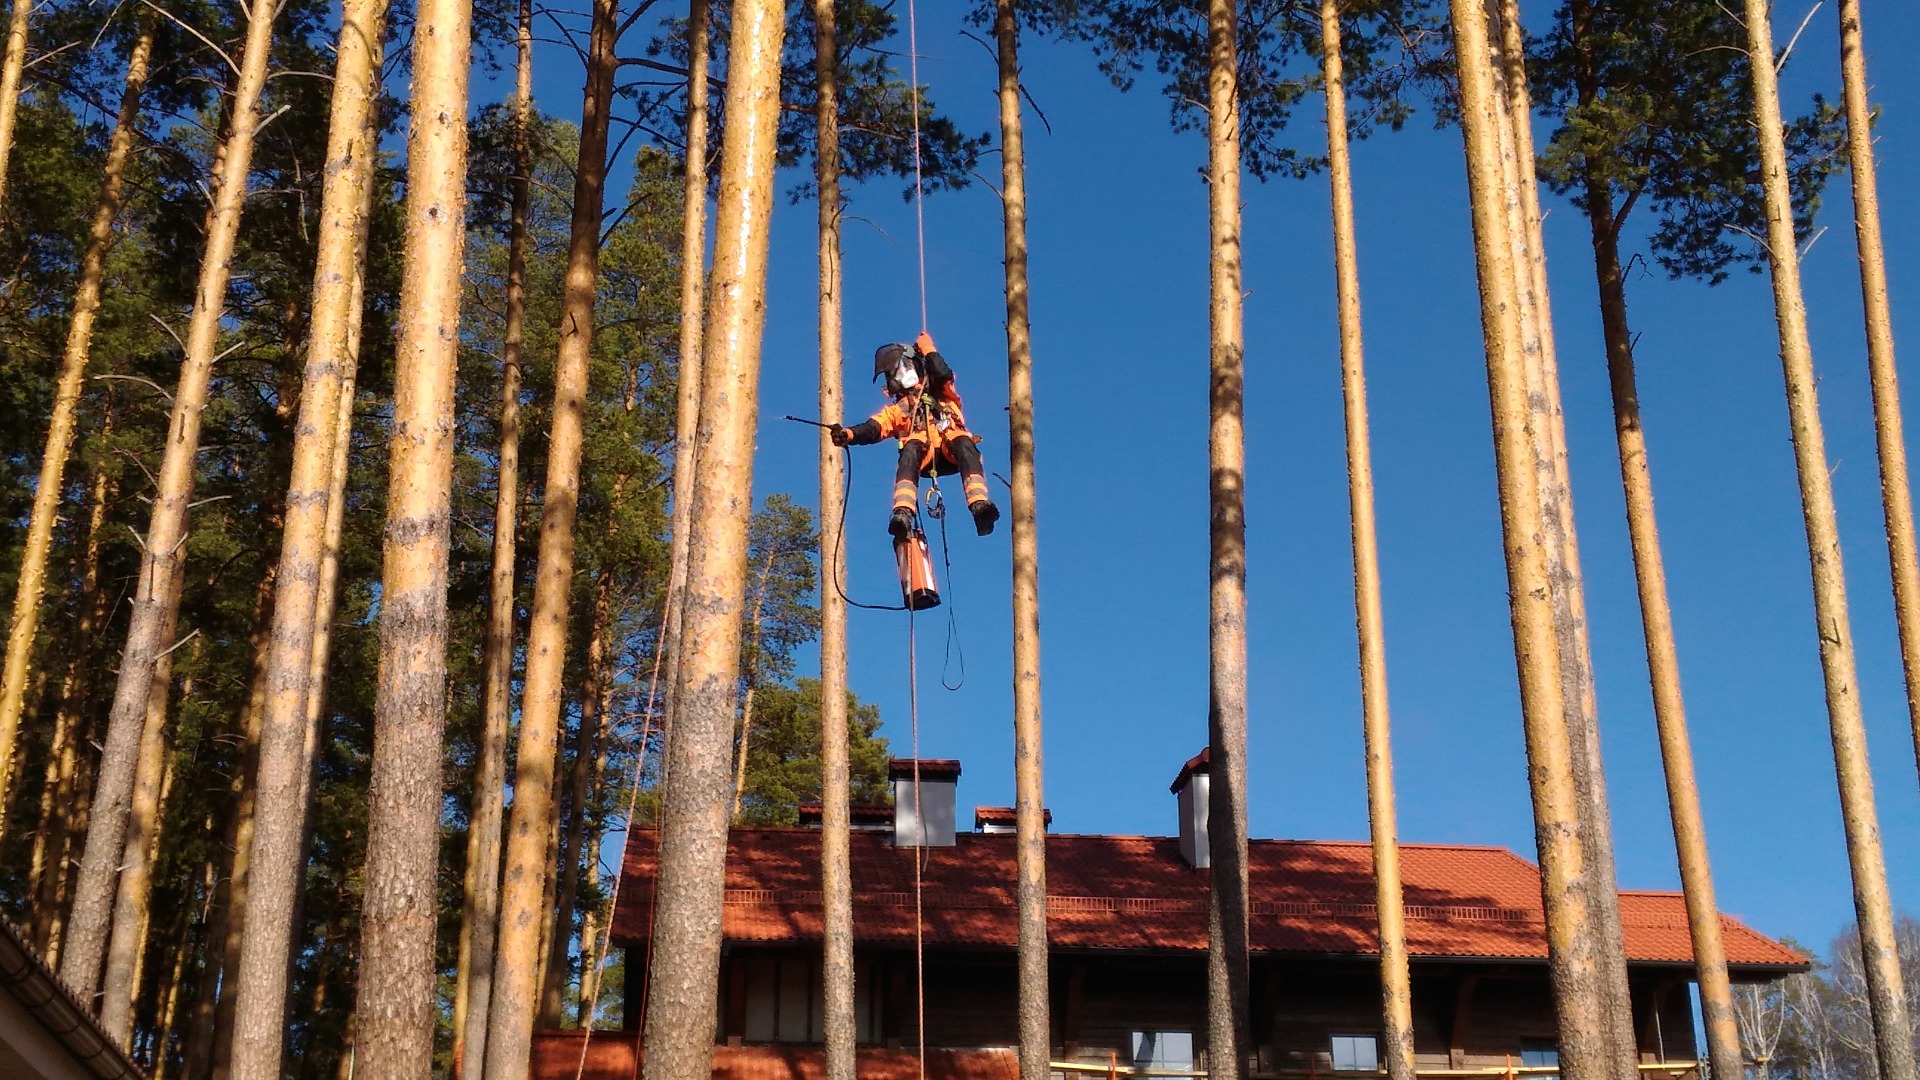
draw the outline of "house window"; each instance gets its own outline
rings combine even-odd
[[[1333,1035],[1331,1039],[1332,1068],[1338,1072],[1377,1072],[1379,1067],[1376,1037],[1371,1035]]]
[[[1529,1067],[1559,1068],[1559,1052],[1556,1042],[1545,1040],[1523,1040],[1521,1044],[1521,1066]]]
[[[735,958],[740,986],[739,1018],[725,1022],[738,1025],[728,1033],[749,1043],[824,1044],[825,994],[821,966],[810,957],[790,954],[762,954]],[[881,1038],[884,991],[873,984],[880,979],[880,968],[864,961],[856,966],[855,993],[856,1042],[872,1045]]]
[[[1144,1071],[1159,1070],[1192,1071],[1194,1067],[1193,1033],[1182,1031],[1132,1031],[1131,1036],[1133,1069]]]

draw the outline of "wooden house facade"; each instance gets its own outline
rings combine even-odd
[[[851,840],[856,954],[856,1025],[864,1077],[893,1077],[925,1044],[930,1075],[957,1080],[1016,1076],[1017,1013],[1014,843],[1005,809],[980,809],[972,832],[956,829],[957,763],[922,761],[920,799],[906,789],[910,764],[896,761],[896,813],[864,807]],[[1182,1076],[1207,1070],[1205,755],[1187,763],[1174,783],[1181,830],[1171,837],[1049,835],[1047,851],[1052,1037],[1056,1075]],[[1401,851],[1412,975],[1417,1067],[1424,1073],[1527,1077],[1552,1071],[1557,1055],[1538,870],[1502,847],[1404,844]],[[1256,840],[1249,845],[1252,1073],[1270,1077],[1359,1076],[1379,1072],[1380,989],[1371,854],[1367,843]],[[743,1080],[810,1080],[824,1072],[818,827],[735,829],[729,838],[715,1076]],[[1690,937],[1679,893],[1621,893],[1635,1031],[1646,1075],[1692,1080],[1696,1069]],[[629,846],[613,938],[633,957],[644,955],[656,858],[653,835],[641,831]],[[1806,967],[1806,958],[1730,918],[1722,917],[1734,979],[1763,981]],[[595,1077],[635,1076],[637,1032],[596,1034]],[[574,1075],[579,1034],[542,1033],[534,1075]],[[628,1002],[643,1000],[644,963],[629,962]],[[914,886],[916,842],[921,859],[918,913]]]

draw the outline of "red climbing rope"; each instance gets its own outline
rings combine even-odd
[[[914,610],[909,604],[909,691],[915,835],[913,839],[914,881],[916,1005],[917,1067],[919,1080],[926,1080],[925,995],[923,892],[923,861],[928,839],[926,808],[921,795],[921,768],[919,738],[917,682],[917,639]]]
[[[923,894],[923,862],[927,839],[927,824],[921,790],[917,681],[917,638],[913,605],[908,603],[909,635],[909,693],[913,771],[912,775],[915,823],[918,834],[914,839],[914,881],[917,1067],[919,1080],[926,1080],[925,989]],[[929,332],[928,303],[920,117],[921,107],[921,84],[918,72],[917,15],[915,0],[907,0],[915,211],[921,331]]]

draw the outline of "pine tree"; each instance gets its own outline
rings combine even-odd
[[[720,941],[708,929],[717,925],[723,886],[728,785],[726,750],[736,714],[752,471],[751,452],[765,311],[768,235],[780,100],[780,56],[786,28],[780,0],[736,0],[731,12],[732,28],[715,244],[704,345],[699,438],[701,465],[694,486],[675,716],[668,734],[668,774],[672,781],[661,820],[661,864],[643,1036],[645,1076],[650,1080],[708,1080],[713,1056],[709,1022],[717,990]]]
[[[122,854],[141,724],[159,656],[174,645],[167,639],[178,614],[167,587],[185,558],[187,516],[194,485],[194,461],[222,317],[226,310],[226,290],[243,208],[254,141],[260,125],[257,106],[265,86],[277,3],[252,0],[230,106],[231,123],[217,155],[205,245],[163,459],[158,476],[150,523],[142,541],[142,562],[95,787],[85,851],[81,862],[61,965],[61,979],[78,994],[90,997],[95,990],[110,920],[115,875]]]
[[[452,488],[454,377],[460,310],[467,155],[467,82],[470,69],[471,5],[455,0],[427,0],[417,6],[412,85],[413,124],[409,133],[405,268],[397,318],[399,328],[380,616],[380,667],[375,707],[360,970],[353,1030],[354,1070],[376,1076],[422,1076],[430,1069],[435,1015],[434,941],[437,912],[419,898],[435,896],[448,650],[449,513]]]

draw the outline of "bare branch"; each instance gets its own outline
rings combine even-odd
[[[170,407],[174,402],[173,396],[158,384],[147,378],[129,375],[111,374],[103,374],[90,377],[95,380],[118,380],[136,382],[147,386],[166,399]]]
[[[239,67],[227,53],[198,30],[173,15],[150,0],[140,0],[146,7],[179,26],[211,49],[224,60],[237,77],[239,76]]]
[[[1810,8],[1775,63],[1775,71],[1776,75],[1782,70],[1800,38],[1810,22],[1821,6],[1821,2],[1816,2]]]

